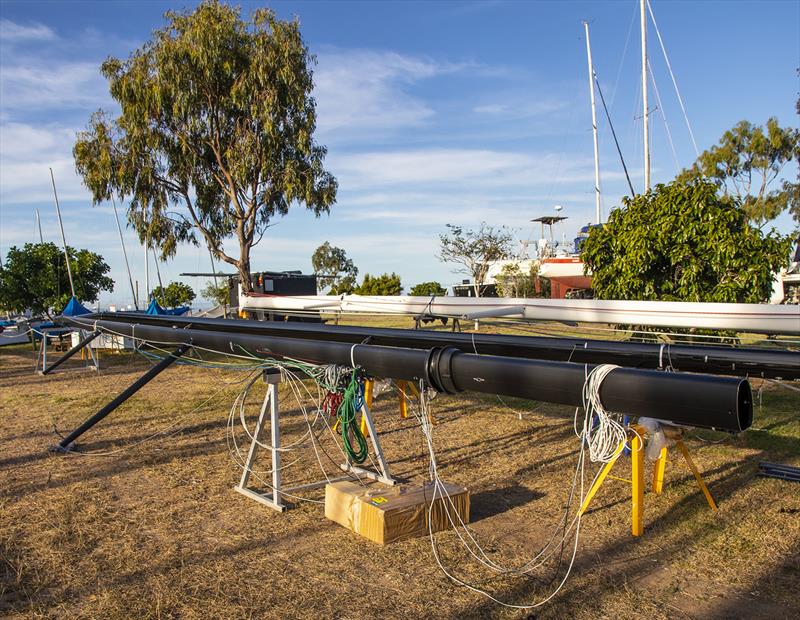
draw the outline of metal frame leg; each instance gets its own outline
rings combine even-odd
[[[366,424],[368,433],[373,445],[380,470],[380,473],[360,467],[348,461],[340,466],[344,471],[350,471],[380,482],[389,485],[394,485],[398,482],[391,475],[388,464],[383,453],[378,435],[368,407],[364,404],[361,409],[362,417],[362,421]]]
[[[277,386],[280,380],[280,375],[265,375],[265,379],[270,381],[262,405],[257,423],[240,482],[235,488],[236,491],[273,509],[280,512],[286,511],[288,507],[282,502],[281,491],[282,486],[281,477],[281,461],[278,393]],[[259,493],[247,487],[263,430],[268,408],[271,427],[271,443],[272,489],[271,493]]]
[[[275,370],[267,370],[264,374],[264,378],[268,385],[244,468],[239,484],[233,488],[238,492],[278,512],[284,512],[291,506],[283,502],[283,497],[290,491],[308,490],[324,486],[330,482],[346,479],[346,476],[286,487],[282,485],[281,464],[278,386],[281,380],[280,373]],[[267,416],[268,408],[271,427],[271,439],[272,491],[267,493],[260,493],[247,487],[256,457]],[[369,423],[371,427],[371,418]]]

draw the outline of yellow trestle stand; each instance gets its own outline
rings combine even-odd
[[[620,445],[615,457],[604,466],[588,493],[578,513],[583,515],[606,478],[622,481],[631,485],[631,531],[633,536],[641,536],[643,532],[644,460],[644,438],[647,430],[642,427],[631,424],[629,431],[631,454],[631,480],[610,475],[612,468],[623,453],[624,445]],[[718,508],[711,494],[682,439],[683,431],[679,429],[667,429],[664,434],[677,446],[693,474],[711,509],[716,512]],[[653,477],[653,492],[661,495],[667,458],[667,448],[665,445],[655,463]]]

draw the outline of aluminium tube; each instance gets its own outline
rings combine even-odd
[[[416,381],[421,380],[441,392],[455,393],[466,390],[484,393],[505,395],[574,406],[582,405],[582,393],[586,376],[595,366],[566,362],[558,362],[465,353],[453,347],[418,349],[291,338],[190,328],[186,329],[102,320],[93,320],[97,327],[162,344],[179,344],[191,341],[193,345],[222,353],[235,353],[242,349],[263,357],[284,357],[311,362],[347,365],[356,364],[373,376]],[[752,421],[752,397],[749,384],[746,379],[619,368],[606,377],[600,389],[600,399],[608,410],[630,415],[653,417],[684,425],[736,432],[747,429]],[[64,317],[62,321],[72,325],[79,324],[77,320]]]
[[[670,368],[675,370],[737,376],[753,376],[791,380],[800,378],[800,351],[696,345],[640,343],[574,338],[438,332],[425,330],[397,329],[300,323],[262,322],[247,320],[157,316],[131,313],[100,313],[89,317],[119,321],[211,329],[219,331],[356,343],[367,342],[371,344],[425,349],[437,346],[454,346],[463,352],[582,363],[612,363],[627,367],[657,369]]]

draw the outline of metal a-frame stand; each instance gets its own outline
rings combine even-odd
[[[91,361],[84,366],[98,372],[99,368],[99,359],[89,344],[102,333],[97,330],[90,332],[79,330],[81,339],[79,343],[64,354],[49,367],[47,365],[47,359],[48,339],[50,335],[51,328],[41,328],[41,342],[36,364],[35,372],[44,375],[48,374],[54,370],[72,356],[86,347]],[[63,331],[63,328],[58,328],[54,331]]]
[[[264,370],[263,377],[268,386],[261,408],[240,481],[234,490],[279,512],[285,512],[290,506],[283,499],[292,492],[314,489],[327,485],[329,479],[293,486],[284,486],[281,473],[281,444],[279,416],[278,386],[281,380],[280,370],[276,368]],[[342,470],[390,485],[396,484],[390,473],[369,409],[365,403],[361,411],[373,445],[380,472],[360,467],[348,460],[340,466]],[[268,449],[271,454],[271,484],[264,480],[260,481],[272,488],[271,492],[261,493],[248,486],[259,447]],[[269,447],[261,442],[268,421],[270,428],[270,442]],[[329,481],[348,479],[346,475]]]

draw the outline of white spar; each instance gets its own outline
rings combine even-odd
[[[528,320],[621,324],[662,327],[711,329],[774,334],[800,335],[800,307],[796,304],[779,305],[645,301],[628,301],[509,298],[480,298],[437,296],[432,297],[410,296],[366,296],[352,295],[330,296],[280,296],[264,294],[239,294],[240,310],[251,310],[295,312],[314,311],[422,316],[472,319],[504,316]]]

